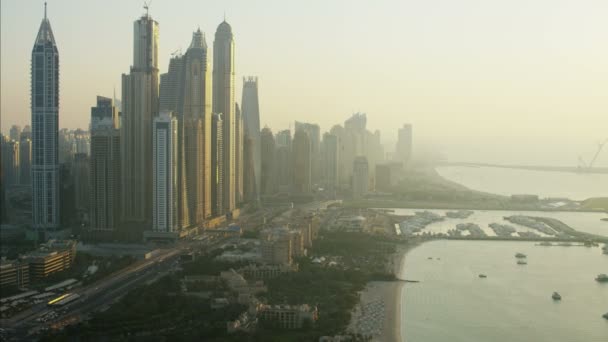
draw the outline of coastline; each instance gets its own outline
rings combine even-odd
[[[387,267],[393,272],[398,280],[394,281],[373,281],[368,283],[360,296],[360,301],[355,308],[348,328],[348,332],[371,337],[371,341],[390,341],[401,342],[403,339],[403,333],[401,325],[401,299],[405,284],[402,280],[403,276],[402,269],[407,253],[422,243],[417,241],[405,245],[401,244],[397,245],[397,249]]]

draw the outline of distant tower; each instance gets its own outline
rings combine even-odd
[[[213,71],[213,113],[222,113],[223,125],[222,133],[223,143],[223,158],[222,162],[223,166],[222,175],[223,206],[225,211],[232,211],[236,205],[236,145],[235,87],[235,73],[234,66],[235,44],[231,26],[224,20],[218,27],[215,34],[214,46]]]
[[[323,178],[323,183],[327,190],[331,191],[335,191],[339,183],[339,144],[337,136],[326,132],[323,136],[322,149],[322,154],[323,158],[322,162]]]
[[[289,130],[284,130],[276,133],[276,159],[275,163],[277,166],[277,181],[279,189],[278,190],[282,192],[288,192],[293,180],[292,146],[291,131]]]
[[[236,192],[235,197],[235,201],[238,207],[244,201],[243,190],[244,183],[243,181],[244,159],[244,126],[243,119],[238,103],[235,103],[235,148],[236,152],[235,163],[235,186]]]
[[[182,134],[182,140],[184,157],[182,165],[185,169],[184,175],[185,186],[187,194],[186,201],[188,209],[190,225],[201,225],[204,219],[211,216],[211,122],[212,118],[211,93],[212,88],[207,46],[204,35],[199,29],[193,33],[192,41],[184,57],[184,79],[183,94],[178,102],[183,105],[178,111],[183,125]]]
[[[413,139],[412,126],[411,124],[404,124],[403,127],[398,130],[398,141],[396,146],[395,159],[400,162],[407,164],[411,160]]]
[[[261,175],[261,157],[260,134],[260,118],[258,92],[258,81],[257,77],[247,77],[243,79],[242,104],[242,113],[244,124],[244,132],[250,141],[251,145],[248,149],[252,156],[246,158],[252,160],[252,165],[245,165],[245,168],[252,168],[254,169],[245,171],[245,175],[253,176],[253,179],[246,181],[252,183],[251,189],[257,191],[260,189]],[[244,195],[248,201],[257,199],[259,194],[255,193],[248,193]]]
[[[212,173],[211,171],[212,179],[212,210],[213,216],[220,216],[225,213],[224,208],[223,193],[224,195],[223,186],[224,183],[223,178],[224,174],[223,157],[224,154],[223,149],[223,122],[221,114],[215,113],[212,117],[212,149],[211,153],[212,159]]]
[[[10,129],[9,134],[10,140],[16,141],[20,141],[21,139],[21,127],[17,125],[13,125]]]
[[[177,119],[169,112],[164,112],[154,119],[153,136],[153,214],[152,227],[154,232],[174,232],[178,230],[177,223],[177,130]]]
[[[96,106],[91,108],[91,144],[90,167],[91,187],[90,198],[90,228],[94,231],[114,231],[118,228],[121,218],[121,167],[119,119],[119,113],[112,99],[98,96]]]
[[[32,143],[30,138],[22,134],[19,144],[19,155],[20,175],[19,180],[22,185],[31,185],[31,173],[32,151]]]
[[[295,192],[300,193],[311,193],[311,145],[309,135],[303,130],[297,130],[294,134],[292,155],[294,179],[293,183]]]
[[[32,52],[31,71],[32,147],[32,181],[33,227],[38,230],[40,239],[44,241],[47,237],[44,233],[49,229],[58,228],[60,224],[59,175],[58,147],[59,79],[59,56],[50,23],[46,15],[46,2],[45,5],[45,14],[39,29]]]
[[[277,181],[276,177],[275,152],[275,142],[274,137],[270,128],[266,127],[261,131],[260,143],[261,141],[261,190],[264,194],[269,195],[273,194],[276,190]]]
[[[121,127],[122,171],[122,189],[123,219],[127,222],[142,225],[148,229],[152,218],[152,131],[153,119],[158,114],[159,91],[158,56],[158,41],[159,33],[158,24],[147,13],[134,22],[134,40],[133,63],[129,74],[122,74],[122,123]]]
[[[355,158],[353,165],[353,177],[352,192],[354,198],[360,198],[364,196],[368,192],[369,184],[369,171],[367,158],[363,156],[359,156]]]
[[[296,132],[301,130],[307,133],[309,138],[310,145],[311,165],[311,183],[317,183],[321,181],[321,172],[320,137],[320,128],[318,124],[307,123],[295,121],[295,130]]]

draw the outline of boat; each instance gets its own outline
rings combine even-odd
[[[479,274],[479,276],[477,277],[482,278],[486,278],[488,277],[484,274]]]
[[[550,242],[544,241],[539,244],[541,246],[552,246],[554,245]]]
[[[527,265],[527,262],[523,260],[518,260],[517,263],[519,265]]]
[[[515,256],[517,258],[526,258],[527,256],[525,254],[521,253],[516,253]]]
[[[599,274],[595,279],[596,281],[601,282],[608,282],[608,275],[606,274]]]
[[[429,260],[430,260],[434,259],[431,257],[426,258]]]
[[[602,316],[602,317],[608,320],[608,312],[606,313]]]
[[[562,298],[560,294],[556,292],[554,292],[552,296],[552,299],[555,300],[561,300]]]

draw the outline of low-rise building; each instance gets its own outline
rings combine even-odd
[[[29,284],[29,263],[18,260],[8,261],[1,260],[0,263],[0,288],[11,287],[27,287]]]
[[[298,270],[297,264],[291,265],[257,265],[253,264],[242,268],[237,271],[241,274],[246,278],[251,279],[271,279],[280,275],[283,274],[296,271]]]
[[[318,318],[318,311],[316,307],[312,307],[306,304],[294,306],[286,305],[261,305],[258,312],[258,317],[260,321],[269,326],[285,329],[300,329],[306,324],[313,324]]]
[[[76,254],[76,245],[75,241],[62,241],[52,240],[45,244],[37,251],[29,253],[23,258],[29,265],[30,278],[35,279],[41,279],[46,277],[53,273],[69,269],[73,264]]]

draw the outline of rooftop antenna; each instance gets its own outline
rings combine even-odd
[[[113,102],[115,106],[116,101],[115,86],[114,84],[113,91]]]
[[[44,5],[44,19],[47,19],[47,2],[45,2]]]
[[[146,11],[146,17],[150,16],[149,15],[149,6],[151,5],[152,1],[146,2],[148,1],[144,1],[144,5],[143,7]]]

